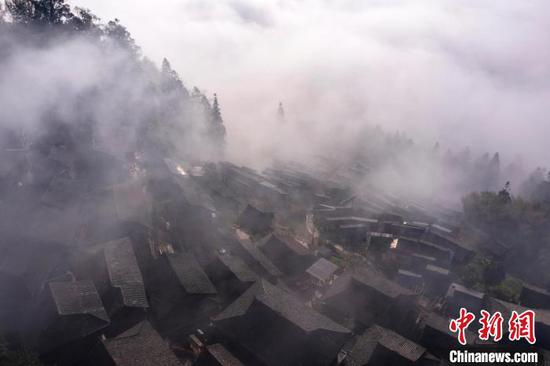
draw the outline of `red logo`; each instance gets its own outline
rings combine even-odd
[[[493,339],[496,343],[502,339],[502,327],[503,317],[500,312],[496,312],[492,315],[488,312],[482,309],[481,313],[482,317],[479,321],[482,326],[478,331],[478,335],[481,340],[487,341],[491,336]]]
[[[465,334],[466,330],[470,324],[474,321],[475,317],[473,313],[468,312],[465,308],[460,308],[460,315],[458,319],[452,319],[448,328],[454,333],[458,332],[458,339],[460,344],[465,345],[467,344]]]
[[[509,340],[514,341],[525,339],[531,344],[533,344],[536,342],[535,331],[535,314],[533,310],[527,310],[519,314],[515,311],[513,311],[508,324],[509,334]]]
[[[535,312],[532,310],[527,310],[519,314],[517,311],[512,311],[508,323],[508,339],[511,341],[518,341],[524,339],[531,344],[536,343],[535,328]],[[496,312],[492,315],[485,310],[481,310],[481,317],[479,320],[481,327],[478,332],[479,339],[486,341],[492,339],[496,342],[500,341],[503,337],[503,316],[500,312]],[[451,319],[449,326],[450,331],[454,333],[458,333],[458,340],[461,345],[467,345],[465,334],[468,327],[475,319],[475,314],[468,312],[465,308],[461,308],[458,319]]]

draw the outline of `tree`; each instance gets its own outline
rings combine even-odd
[[[40,25],[56,25],[69,22],[74,16],[69,5],[64,2],[64,0],[6,0],[6,6],[14,21],[18,23]]]
[[[100,35],[104,32],[98,24],[100,19],[89,10],[79,7],[73,9],[63,0],[6,0],[3,11],[0,4],[0,21],[7,13],[16,24],[38,27],[41,32],[45,26],[58,30],[92,31]]]
[[[214,93],[214,97],[212,109],[212,120],[214,124],[223,124],[223,120],[222,118],[218,100],[217,95],[218,94]]]
[[[545,177],[547,173],[546,170],[538,166],[529,176],[526,181],[522,183],[520,191],[521,195],[529,199],[534,199],[536,193],[539,188],[540,184],[545,181]]]
[[[192,94],[191,92],[191,97],[200,113],[204,113],[204,115],[207,115],[211,113],[211,107],[209,102],[207,98],[197,87],[193,87]]]
[[[109,21],[104,28],[104,34],[117,43],[121,47],[129,51],[133,54],[139,54],[140,50],[136,44],[129,31],[120,22],[118,18],[113,21]]]
[[[161,87],[164,92],[169,92],[176,91],[182,94],[177,96],[178,98],[185,99],[189,98],[189,94],[187,90],[184,86],[178,73],[172,68],[170,63],[167,58],[164,58],[162,62],[161,71]]]
[[[511,189],[511,185],[509,181],[507,181],[503,189],[498,192],[498,196],[503,203],[508,204],[512,202]]]
[[[99,32],[99,28],[97,25],[100,19],[89,10],[77,6],[74,10],[74,15],[72,19],[72,24],[75,30],[82,31],[86,31],[95,30]]]
[[[214,94],[214,98],[213,102],[211,115],[212,125],[212,132],[213,136],[217,141],[223,144],[226,133],[226,131],[223,120],[217,96],[217,94]]]
[[[163,58],[161,69],[162,74],[167,75],[172,75],[173,71],[171,67],[171,65],[167,58]]]
[[[0,24],[4,22],[6,20],[8,13],[8,12],[5,6],[1,1],[0,3]]]
[[[279,122],[286,122],[285,113],[282,102],[279,102],[277,112],[277,117]]]
[[[46,23],[54,25],[63,23],[68,21],[72,19],[74,15],[72,13],[68,4],[65,4],[64,0],[35,0],[33,1],[35,8],[35,10],[39,20]]]
[[[33,2],[28,0],[6,0],[5,4],[7,10],[15,23],[28,23],[32,20],[33,8]]]

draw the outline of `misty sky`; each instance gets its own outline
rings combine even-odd
[[[125,0],[71,0],[71,4],[89,8],[104,20],[119,18],[128,28],[146,55],[158,64],[165,55],[189,87],[196,85],[210,93],[218,92],[228,128],[230,146],[245,147],[245,153],[267,144],[277,123],[274,118],[278,101],[283,100],[290,123],[310,124],[324,131],[352,131],[363,123],[378,124],[389,130],[399,128],[418,140],[431,144],[438,140],[444,145],[459,147],[469,146],[475,151],[500,151],[509,160],[518,152],[538,163],[548,165],[546,143],[550,130],[548,119],[550,108],[550,5],[549,1],[465,0],[460,1],[428,0],[160,0],[152,2]]]

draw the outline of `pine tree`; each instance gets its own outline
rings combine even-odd
[[[163,58],[161,69],[161,89],[165,92],[170,92],[175,91],[179,92],[178,98],[186,99],[189,97],[189,93],[183,84],[180,77],[176,71],[172,68],[170,63],[167,58]]]
[[[277,115],[278,121],[283,122],[285,122],[286,121],[284,108],[282,102],[279,102],[277,111]]]
[[[172,69],[170,63],[167,58],[163,58],[161,69],[161,72],[166,75],[170,75],[172,73]]]
[[[222,118],[218,100],[217,95],[218,94],[214,93],[214,97],[212,109],[212,118],[213,122],[215,125],[219,124],[223,125],[223,120]]]
[[[498,196],[501,200],[502,202],[507,204],[511,202],[512,202],[511,189],[511,183],[508,181],[507,181],[503,189],[502,189],[498,192]]]
[[[210,120],[210,125],[208,129],[209,137],[213,144],[214,149],[212,150],[215,154],[217,159],[223,155],[225,148],[225,138],[226,132],[217,95],[215,92],[211,108],[209,108]]]
[[[140,48],[136,44],[134,40],[129,32],[126,27],[121,24],[119,19],[115,19],[114,21],[109,21],[106,26],[104,30],[105,34],[117,43],[121,48],[126,50],[130,52],[135,55],[138,55],[140,52]]]

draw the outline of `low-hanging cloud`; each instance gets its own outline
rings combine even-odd
[[[42,138],[72,150],[84,150],[93,147],[107,150],[119,157],[147,149],[156,149],[160,154],[191,158],[214,159],[223,148],[223,144],[212,141],[212,107],[199,90],[187,91],[166,61],[160,70],[147,59],[142,59],[132,39],[118,23],[100,24],[78,31],[68,23],[52,27],[48,25],[0,22],[0,143],[10,148],[39,146]],[[220,137],[223,131],[218,130]]]
[[[228,132],[230,152],[242,160],[278,149],[271,138],[280,128],[274,117],[278,100],[283,100],[289,122],[309,124],[307,130],[328,132],[335,136],[353,134],[362,124],[381,125],[387,130],[400,129],[422,142],[440,141],[442,145],[460,148],[468,145],[475,151],[499,151],[509,159],[518,154],[523,154],[536,164],[545,164],[545,138],[550,130],[546,120],[549,110],[550,65],[547,61],[550,55],[549,3],[542,1],[428,1],[284,0],[272,1],[250,0],[165,0],[153,3],[138,3],[130,1],[74,0],[74,4],[92,8],[102,18],[120,18],[128,27],[146,54],[156,60],[167,55],[187,84],[196,84],[220,95]],[[311,139],[300,136],[297,140],[305,144]],[[285,145],[297,145],[296,140]]]

